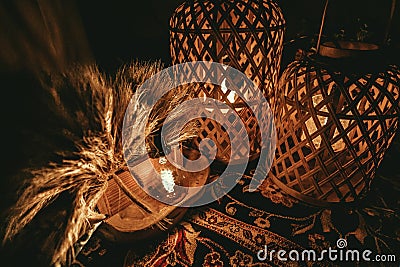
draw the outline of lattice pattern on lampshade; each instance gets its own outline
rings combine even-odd
[[[173,64],[195,61],[212,61],[226,64],[240,70],[256,84],[266,97],[268,101],[273,102],[274,88],[278,81],[283,44],[283,38],[285,27],[285,22],[281,10],[273,1],[263,0],[242,0],[238,1],[224,0],[194,1],[189,0],[177,8],[170,21],[170,51]],[[260,148],[259,144],[260,140],[258,125],[249,109],[245,107],[240,99],[227,87],[212,85],[198,86],[197,97],[207,96],[222,101],[234,108],[247,126],[250,142],[250,159],[254,158],[259,154]],[[194,142],[198,144],[200,138],[212,138],[218,146],[217,158],[224,162],[229,161],[229,155],[231,150],[229,136],[216,122],[208,119],[199,119],[203,131],[201,137]],[[244,159],[239,154],[233,160]],[[233,128],[238,123],[232,122]]]
[[[192,143],[187,145],[198,148],[201,141],[206,138],[212,139],[217,149],[217,159],[225,164],[232,160],[237,163],[247,162],[249,159],[249,152],[245,145],[245,138],[249,138],[250,161],[260,153],[261,141],[260,127],[252,110],[265,110],[265,116],[262,118],[265,122],[272,121],[270,110],[267,109],[266,102],[261,102],[259,99],[260,92],[250,83],[244,82],[240,75],[233,77],[231,69],[219,64],[218,68],[214,65],[200,64],[185,65],[185,67],[180,73],[180,79],[190,81],[192,78],[193,73],[199,74],[201,73],[206,77],[204,83],[196,83],[191,85],[191,94],[201,99],[209,98],[218,100],[226,104],[227,108],[221,108],[217,103],[213,102],[209,103],[208,112],[212,112],[217,117],[224,118],[224,126],[210,118],[208,114],[203,112],[197,121],[199,127],[198,136]],[[207,153],[214,149],[207,143],[203,143],[204,152]],[[248,100],[244,101],[239,95],[245,96]],[[270,123],[264,123],[265,127],[270,127]],[[231,149],[231,143],[235,144],[235,149]],[[233,110],[236,112],[236,116],[229,112]],[[236,88],[233,92],[227,88]],[[220,86],[213,84],[215,82],[222,85]],[[243,122],[244,128],[240,126]],[[268,131],[269,128],[261,130]],[[231,132],[231,137],[227,134]],[[228,84],[233,83],[232,87]]]
[[[197,120],[199,124],[199,136],[193,141],[197,148],[201,141],[206,138],[212,139],[217,148],[217,159],[226,163],[232,160],[239,162],[247,161],[248,160],[245,147],[236,147],[231,151],[231,145],[233,143],[239,145],[243,143],[241,142],[231,140],[226,130],[218,123],[202,114],[204,116]],[[237,120],[234,116],[228,116],[226,122],[229,129],[236,140],[244,140],[246,134],[249,138],[250,160],[252,160],[260,153],[261,139],[260,130],[256,118],[249,107],[246,106],[239,98],[235,101],[232,101],[234,97],[229,97],[230,100],[226,99],[226,103],[235,110],[244,123],[245,129],[241,129]],[[197,92],[200,97],[206,96],[203,89],[211,87],[217,88],[215,85],[207,84],[197,87]],[[216,105],[212,112],[225,116],[228,110],[220,109]],[[205,142],[205,152],[208,153],[212,148]],[[226,94],[220,98],[227,98]],[[231,153],[233,153],[231,159]]]
[[[305,59],[290,64],[281,77],[280,88],[277,94],[275,113],[275,120],[278,138],[276,156],[270,174],[276,183],[287,192],[296,197],[311,204],[324,205],[334,202],[350,202],[359,198],[361,192],[368,188],[385,153],[392,141],[398,127],[399,105],[400,70],[395,66],[388,66],[377,72],[351,73],[345,72],[340,68],[320,64],[310,59]]]
[[[283,39],[285,23],[281,10],[273,1],[261,0],[242,0],[238,1],[226,0],[211,0],[209,1],[187,1],[177,8],[170,21],[170,44],[172,63],[175,64],[192,61],[213,61],[227,64],[243,72],[260,87],[267,98],[274,96],[274,86],[278,81],[283,44]]]

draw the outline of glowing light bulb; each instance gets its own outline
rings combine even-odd
[[[174,192],[175,182],[174,178],[173,173],[174,172],[169,169],[165,168],[161,168],[160,172],[161,180],[162,184],[164,188],[168,193],[172,193]],[[168,161],[167,161],[166,157],[160,157],[159,160],[159,164],[162,165],[166,165]]]
[[[175,183],[173,173],[171,170],[166,169],[162,169],[160,172],[162,184],[163,184],[165,190],[169,193],[173,193],[174,191]]]

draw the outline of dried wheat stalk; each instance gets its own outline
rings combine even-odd
[[[134,92],[140,85],[163,67],[160,62],[152,63],[135,63],[125,66],[119,70],[113,80],[99,71],[96,66],[76,66],[63,74],[49,77],[43,85],[51,93],[54,106],[57,113],[66,121],[68,126],[65,130],[65,134],[73,140],[77,150],[73,152],[63,152],[64,160],[60,163],[52,163],[40,169],[31,170],[32,177],[23,188],[22,193],[11,213],[3,242],[13,238],[47,205],[63,192],[68,191],[74,198],[73,207],[63,236],[55,249],[52,259],[53,264],[62,265],[75,258],[73,245],[88,229],[92,220],[97,221],[104,219],[104,215],[96,213],[95,206],[107,187],[107,178],[125,165],[121,141],[122,135],[121,130],[126,108],[131,100],[136,102],[140,96],[134,96]],[[129,136],[130,148],[130,154],[141,155],[146,153],[146,148],[141,145],[146,135],[156,132],[169,112],[179,103],[187,98],[188,90],[182,87],[161,100],[156,106],[156,111],[152,112],[148,123],[142,118],[153,107],[144,105],[135,105],[132,116],[136,118],[131,126],[137,131],[132,131]],[[186,139],[192,137],[195,131],[192,124],[182,132],[179,139]],[[169,131],[176,130],[170,126]],[[182,109],[181,114],[187,112]]]

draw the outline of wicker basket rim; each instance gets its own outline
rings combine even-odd
[[[354,56],[359,56],[361,55],[374,53],[378,52],[380,47],[375,44],[362,42],[352,41],[341,41],[335,42],[329,41],[324,43],[320,45],[319,54],[322,56],[332,58],[350,58]]]
[[[378,50],[379,46],[375,44],[371,43],[362,42],[356,41],[341,41],[335,42],[341,47],[337,47],[337,45],[333,42],[329,41],[322,44],[320,45],[322,46],[331,48],[335,48],[338,50],[348,50],[363,51],[367,51]]]

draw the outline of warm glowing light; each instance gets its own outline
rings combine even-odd
[[[166,168],[162,168],[160,171],[161,180],[164,188],[168,193],[172,193],[174,192],[175,182],[173,174],[173,170],[172,172],[171,170]],[[160,157],[159,160],[160,165],[166,165],[167,163],[167,159],[164,157]]]
[[[167,163],[167,159],[164,157],[160,157],[159,160],[159,164],[164,165]]]
[[[308,131],[311,136],[314,133],[318,130],[318,128],[314,121],[312,117],[310,117],[305,123]],[[337,152],[343,150],[345,147],[345,143],[342,141],[344,140],[340,140],[331,145],[334,151]],[[315,107],[320,104],[320,103],[323,99],[323,96],[321,94],[317,94],[312,97],[312,99],[314,107]],[[318,149],[319,149],[321,145],[322,139],[320,135],[317,135],[312,141],[317,150]],[[329,117],[318,115],[317,116],[318,120],[321,126],[325,126],[327,124],[328,118]],[[341,118],[340,122],[345,130],[349,125],[349,120],[343,120]],[[328,112],[327,106],[325,105],[318,110],[324,112]],[[334,134],[332,138],[334,138],[339,134],[338,129],[335,129],[335,130]],[[305,137],[304,131],[301,137],[304,141]]]
[[[162,169],[160,172],[162,183],[165,189],[168,193],[173,193],[174,191],[175,183],[173,173],[171,170],[167,169]]]
[[[236,94],[235,92],[231,91],[227,96],[227,100],[231,103],[234,103],[235,102]],[[226,85],[226,79],[224,79],[221,84],[221,88],[224,94],[225,93],[229,90],[228,89]]]

